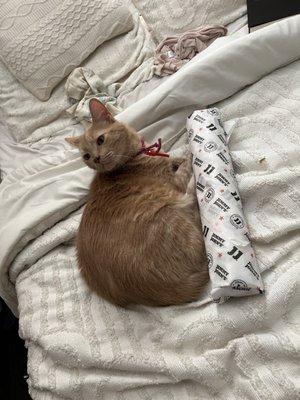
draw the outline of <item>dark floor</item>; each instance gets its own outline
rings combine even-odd
[[[0,361],[1,365],[0,384],[0,399],[11,400],[25,400],[30,399],[26,382],[27,372],[27,352],[23,342],[18,335],[18,320],[13,315],[0,297]]]

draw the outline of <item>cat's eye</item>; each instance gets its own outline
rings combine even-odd
[[[90,159],[90,155],[91,154],[87,153],[83,155],[84,160],[89,160]]]
[[[97,139],[97,145],[99,145],[99,146],[103,144],[104,142],[104,135],[100,135]]]
[[[172,166],[172,171],[175,172],[179,169],[179,167],[178,163],[173,163]]]

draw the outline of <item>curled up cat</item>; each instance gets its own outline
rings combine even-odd
[[[90,190],[88,200],[84,209],[77,237],[77,255],[81,273],[90,288],[105,299],[117,305],[140,304],[155,306],[162,306],[179,304],[197,300],[209,278],[204,244],[194,185],[189,185],[192,176],[191,158],[171,158],[146,155],[141,148],[141,139],[134,129],[117,121],[97,99],[91,99],[90,106],[92,125],[82,136],[65,138],[72,145],[78,148],[86,165],[96,171]]]

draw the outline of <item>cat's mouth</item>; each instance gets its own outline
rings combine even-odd
[[[120,154],[116,154],[112,151],[107,152],[103,157],[102,155],[98,164],[97,162],[98,167],[94,168],[99,170],[103,169],[105,171],[110,171],[114,169],[119,165],[122,164],[130,159],[131,157],[127,155]]]

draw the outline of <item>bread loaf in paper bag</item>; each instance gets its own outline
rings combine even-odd
[[[195,175],[197,196],[200,210],[210,277],[212,284],[211,297],[217,302],[222,302],[231,297],[238,297],[256,294],[263,292],[263,286],[254,252],[251,244],[240,197],[227,144],[227,135],[222,126],[219,110],[215,108],[194,111],[187,121],[190,149],[193,155],[193,170]]]

